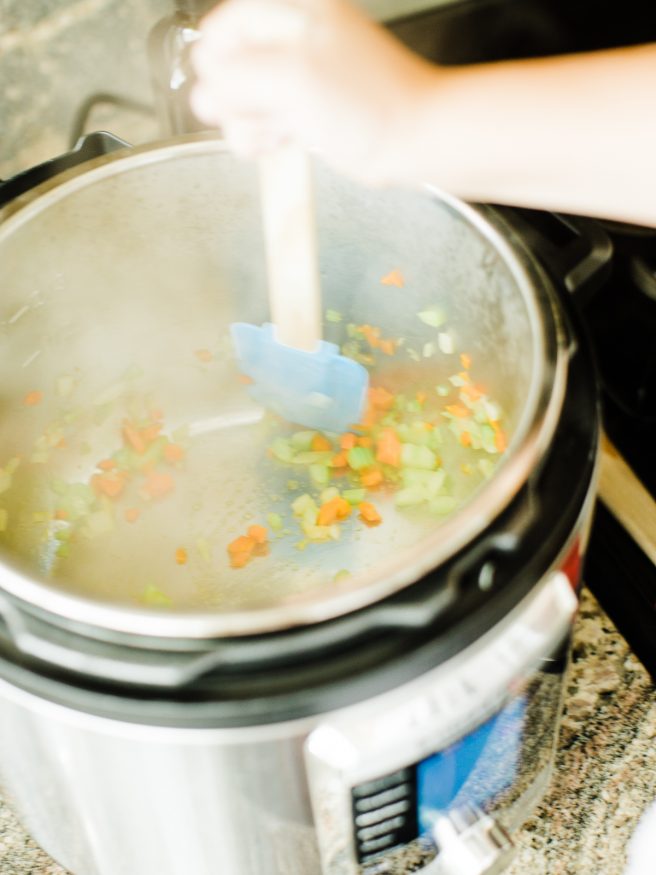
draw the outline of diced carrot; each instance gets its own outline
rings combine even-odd
[[[238,379],[239,382],[244,385],[250,385],[254,383],[254,379],[249,376],[244,374],[239,374]]]
[[[317,434],[312,438],[311,445],[311,450],[315,452],[327,452],[332,450],[332,445],[328,439],[323,435]]]
[[[29,406],[34,406],[38,404],[42,401],[43,397],[43,393],[37,390],[33,390],[26,394],[23,400],[24,405]]]
[[[357,442],[357,436],[354,434],[349,432],[342,435],[340,439],[340,445],[341,449],[346,450],[350,449],[356,446]]]
[[[469,370],[471,366],[471,357],[465,353],[461,353],[460,360],[462,365],[465,370]]]
[[[468,372],[466,371],[460,371],[457,376],[466,384],[468,384],[471,382],[471,378]]]
[[[468,384],[460,388],[461,394],[468,398],[472,401],[477,401],[482,397],[484,393],[478,388],[472,385]]]
[[[363,486],[370,488],[380,485],[383,481],[383,475],[381,471],[375,468],[369,468],[369,469],[362,471],[360,476],[360,480]]]
[[[164,419],[164,414],[162,410],[158,408],[153,408],[150,412],[150,416],[152,420],[156,422]]]
[[[401,462],[401,443],[395,431],[391,428],[384,428],[380,433],[377,440],[377,446],[376,459],[383,464],[387,464],[395,467],[399,467]]]
[[[188,559],[188,554],[186,548],[178,547],[175,552],[175,562],[180,565],[186,564]]]
[[[146,446],[156,440],[160,433],[162,427],[161,423],[155,423],[140,429],[140,434]]]
[[[371,405],[375,408],[382,410],[390,410],[394,403],[394,395],[383,387],[371,387],[368,394]]]
[[[419,390],[416,394],[416,399],[419,404],[423,406],[427,400],[427,396],[425,392],[419,392]]]
[[[345,468],[348,464],[348,460],[346,454],[343,452],[337,454],[333,456],[329,463],[329,467],[334,468]]]
[[[97,493],[105,495],[110,498],[116,498],[121,494],[125,486],[125,477],[114,475],[105,475],[95,474],[91,479],[91,485]]]
[[[140,510],[137,508],[129,508],[124,511],[124,516],[127,522],[131,523],[136,522],[140,515]]]
[[[260,545],[265,543],[268,538],[268,531],[264,526],[258,525],[251,525],[248,529],[248,537],[254,540],[256,544]]]
[[[454,404],[452,405],[447,405],[445,408],[446,411],[452,415],[459,418],[466,418],[470,415],[470,411],[464,405],[458,404]]]
[[[359,329],[369,344],[375,349],[378,345],[380,334],[380,329],[367,324],[359,326]]]
[[[490,421],[490,424],[494,431],[495,435],[494,440],[497,451],[501,453],[504,452],[507,447],[507,444],[505,436],[499,425],[498,421]]]
[[[236,568],[241,568],[245,566],[250,560],[252,556],[251,552],[239,552],[235,553],[230,553],[230,563],[231,567]]]
[[[387,355],[394,355],[396,351],[396,342],[392,339],[384,339],[379,342],[379,347],[382,352]]]
[[[54,520],[66,521],[69,517],[69,512],[64,509],[56,509],[54,515]]]
[[[210,363],[213,359],[213,355],[210,350],[202,348],[204,349],[197,349],[194,353],[198,360],[204,363]]]
[[[164,449],[164,456],[167,461],[173,463],[181,460],[184,458],[185,452],[183,448],[179,445],[174,443],[168,443]]]
[[[251,537],[244,535],[240,535],[228,545],[227,549],[230,554],[248,553],[250,554],[256,545],[257,542]]]
[[[324,503],[320,508],[317,517],[317,525],[322,526],[330,525],[336,521],[346,519],[351,512],[351,506],[346,500],[339,496],[337,496]]]
[[[358,505],[360,516],[364,522],[370,525],[377,525],[382,522],[382,518],[372,503],[368,502],[362,502]]]
[[[163,497],[173,490],[174,486],[173,478],[168,473],[152,471],[147,474],[146,481],[144,485],[144,490],[150,498],[159,498]]]
[[[129,421],[125,420],[123,424],[122,432],[124,440],[127,444],[130,444],[137,453],[141,454],[145,453],[147,446],[139,430],[134,427]]]
[[[359,436],[357,439],[357,446],[368,448],[373,447],[373,439],[369,436]]]
[[[67,443],[65,439],[63,437],[56,443],[55,447],[59,449],[62,449],[67,447]]]
[[[460,437],[460,442],[462,446],[466,447],[470,447],[472,444],[472,438],[469,432],[465,430],[461,432]]]
[[[101,460],[98,464],[97,467],[104,471],[109,471],[115,468],[117,464],[115,460],[109,458]]]
[[[394,269],[386,275],[382,277],[380,281],[382,285],[390,286],[403,287],[405,283],[404,278],[400,271],[398,269]]]

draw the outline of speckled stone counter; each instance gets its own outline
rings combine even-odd
[[[619,875],[624,871],[626,845],[644,808],[656,797],[656,693],[647,674],[591,595],[586,591],[576,625],[571,665],[568,674],[564,716],[559,739],[555,771],[545,800],[516,837],[519,852],[507,875]],[[0,802],[0,875],[66,875],[63,869],[52,862],[22,829],[6,806]]]

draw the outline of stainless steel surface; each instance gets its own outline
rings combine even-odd
[[[368,605],[404,587],[444,561],[486,527],[511,500],[548,448],[561,405],[567,369],[567,351],[556,304],[540,271],[486,211],[478,211],[435,191],[364,191],[318,168],[322,284],[327,304],[358,324],[370,321],[422,345],[428,334],[415,315],[423,306],[443,305],[457,346],[481,363],[481,377],[502,405],[511,437],[510,448],[491,480],[463,497],[463,508],[443,522],[409,519],[383,500],[384,525],[314,554],[284,547],[235,574],[229,571],[224,547],[251,518],[271,509],[271,495],[281,496],[289,472],[263,477],[261,464],[270,434],[267,423],[197,433],[175,501],[154,506],[143,526],[119,528],[101,551],[90,541],[68,562],[53,561],[51,533],[28,522],[49,502],[52,478],[86,481],[98,459],[116,448],[116,423],[96,423],[96,413],[119,399],[148,397],[166,412],[166,427],[193,426],[223,416],[249,419],[252,407],[237,377],[227,334],[232,321],[264,322],[267,315],[255,181],[250,167],[234,160],[216,141],[201,137],[138,149],[126,156],[105,158],[10,205],[0,217],[0,263],[4,276],[0,320],[3,332],[4,413],[0,436],[1,461],[26,452],[45,428],[50,439],[64,416],[77,417],[69,448],[48,450],[47,463],[21,466],[3,500],[11,520],[3,537],[2,587],[58,616],[116,630],[164,636],[208,637],[240,634],[320,621]],[[202,538],[212,540],[212,568],[191,561],[183,570],[172,561],[175,546]],[[151,580],[166,581],[177,611],[152,610],[139,605],[138,592]],[[458,369],[457,354],[407,368],[433,385]],[[404,270],[407,286],[398,292],[380,286],[380,277],[396,265]],[[71,402],[56,396],[60,375],[74,378],[77,393]],[[193,355],[201,347],[218,351],[211,367],[203,367]],[[22,399],[37,388],[45,394],[38,408],[26,409]],[[352,576],[335,586],[332,574],[345,567]]]
[[[44,849],[75,875],[216,875],[320,875],[320,867],[303,750],[305,744],[312,774],[312,798],[322,840],[327,836],[331,802],[335,780],[355,776],[351,761],[327,783],[314,772],[318,740],[326,741],[328,726],[347,726],[359,737],[358,767],[376,775],[388,767],[391,756],[407,762],[420,750],[434,750],[463,731],[507,696],[508,686],[526,680],[540,655],[546,657],[571,620],[576,600],[560,574],[547,580],[496,629],[451,661],[386,695],[310,720],[233,729],[185,730],[113,721],[74,711],[28,694],[7,683],[0,681],[0,773],[4,790],[20,818]],[[334,746],[332,755],[339,757],[350,750]],[[355,871],[327,866],[323,873]],[[348,842],[350,829],[339,840]]]
[[[446,747],[493,715],[512,690],[517,693],[541,660],[550,655],[564,637],[572,621],[578,603],[570,583],[562,572],[555,572],[504,621],[473,646],[432,672],[430,681],[424,676],[401,690],[386,694],[375,709],[372,702],[364,715],[357,709],[325,717],[309,736],[305,744],[308,776],[324,875],[362,875],[355,855],[351,788],[361,783],[402,769]]]

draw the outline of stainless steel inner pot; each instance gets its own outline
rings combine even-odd
[[[225,545],[270,511],[287,513],[293,472],[271,463],[266,451],[281,425],[270,419],[250,423],[254,407],[236,369],[228,329],[234,321],[266,323],[268,316],[256,178],[252,165],[234,159],[217,140],[199,137],[139,148],[95,161],[44,185],[8,206],[0,216],[2,410],[0,438],[1,585],[15,596],[60,617],[120,631],[163,636],[207,637],[244,634],[322,621],[372,603],[414,582],[471,541],[508,505],[548,448],[562,401],[568,359],[557,304],[543,274],[492,211],[473,208],[433,190],[368,190],[316,167],[321,273],[325,307],[342,315],[341,323],[326,321],[326,338],[343,343],[345,325],[367,323],[404,342],[397,355],[378,358],[371,372],[372,384],[431,391],[461,369],[459,353],[470,355],[472,372],[502,409],[510,445],[491,477],[460,482],[454,461],[454,490],[460,506],[452,515],[439,518],[398,510],[389,496],[380,499],[384,524],[372,529],[356,523],[340,541],[297,549],[298,536],[273,539],[269,555],[237,570],[229,568]],[[166,434],[182,435],[187,456],[174,470],[175,492],[165,500],[151,501],[134,525],[120,519],[99,537],[80,538],[65,558],[58,557],[56,534],[67,521],[54,520],[58,490],[89,482],[98,462],[118,450],[124,418],[152,406],[163,412]],[[453,353],[440,348],[436,330],[416,315],[435,306],[442,310]],[[166,593],[167,605],[145,605],[140,595],[150,587]],[[404,277],[403,287],[381,285],[381,278],[396,268]],[[185,565],[174,561],[179,547],[189,554]]]

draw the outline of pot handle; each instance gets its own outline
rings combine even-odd
[[[538,259],[554,281],[562,288],[572,294],[580,306],[585,306],[606,278],[610,270],[613,248],[611,238],[599,222],[591,218],[575,215],[545,212],[521,208],[494,207],[495,211]]]
[[[7,180],[0,180],[0,208],[15,198],[29,191],[41,183],[50,179],[64,171],[70,169],[90,160],[130,146],[127,142],[105,131],[97,131],[81,137],[72,150],[19,173]]]
[[[78,646],[75,637],[71,637],[66,630],[41,621],[36,617],[21,609],[6,595],[0,593],[0,654],[8,648],[13,652],[11,659],[48,666],[50,670],[69,672],[88,679],[128,685],[144,685],[167,689],[183,687],[212,669],[221,659],[220,650],[192,653],[169,651],[165,652],[134,649],[126,653],[99,639],[85,638],[83,650]]]

